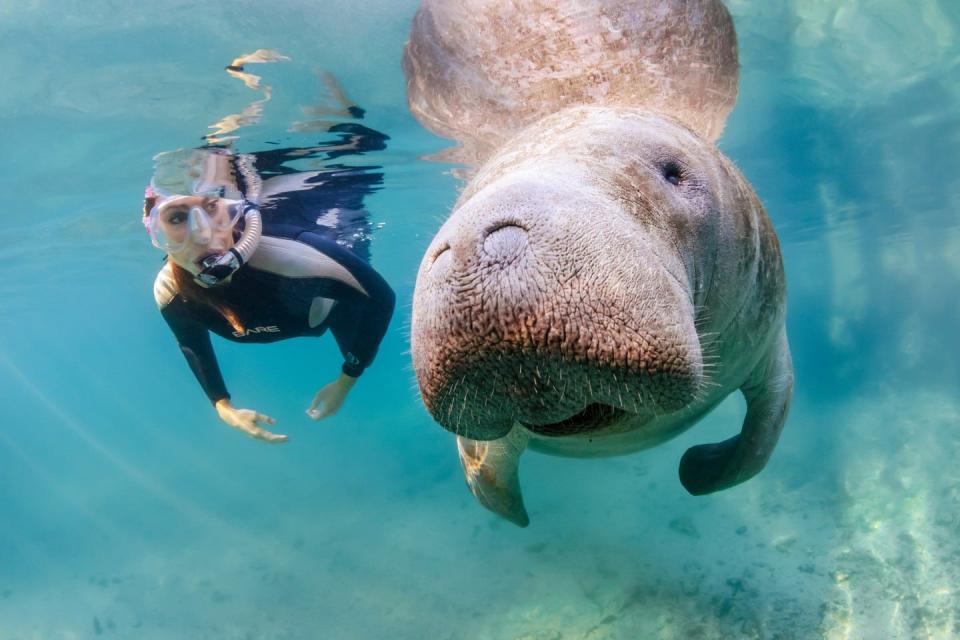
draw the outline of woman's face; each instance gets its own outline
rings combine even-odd
[[[174,262],[195,276],[202,271],[201,261],[209,255],[224,253],[235,245],[228,203],[218,198],[195,196],[185,196],[176,198],[160,206],[157,216],[158,229],[176,249],[168,249],[167,253]],[[195,208],[200,209],[205,215],[190,211]]]

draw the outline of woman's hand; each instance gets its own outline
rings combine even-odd
[[[288,440],[287,435],[275,434],[261,427],[260,424],[274,425],[276,421],[272,418],[249,409],[240,409],[233,407],[227,399],[220,399],[215,406],[221,419],[231,427],[245,433],[253,438],[270,443],[282,443]]]
[[[338,411],[347,395],[357,379],[342,373],[339,377],[319,390],[315,396],[310,406],[306,412],[308,416],[315,420],[319,420],[333,415]]]

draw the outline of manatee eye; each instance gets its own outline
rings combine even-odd
[[[664,179],[673,185],[679,185],[682,178],[682,172],[680,166],[674,162],[667,162],[661,169]]]

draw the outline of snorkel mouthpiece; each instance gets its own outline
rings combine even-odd
[[[239,253],[235,249],[231,249],[225,253],[212,255],[208,256],[201,261],[202,271],[194,278],[197,282],[206,287],[214,287],[223,283],[238,270],[239,270],[243,263]]]

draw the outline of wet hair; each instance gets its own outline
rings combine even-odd
[[[151,192],[153,191],[148,191],[144,198],[143,213],[143,217],[149,216],[151,211],[156,204],[158,197]]]
[[[170,260],[174,284],[180,297],[189,302],[211,309],[224,318],[234,330],[240,333],[244,332],[244,327],[233,308],[224,299],[223,293],[216,288],[206,288],[199,285],[192,274],[182,267]]]

